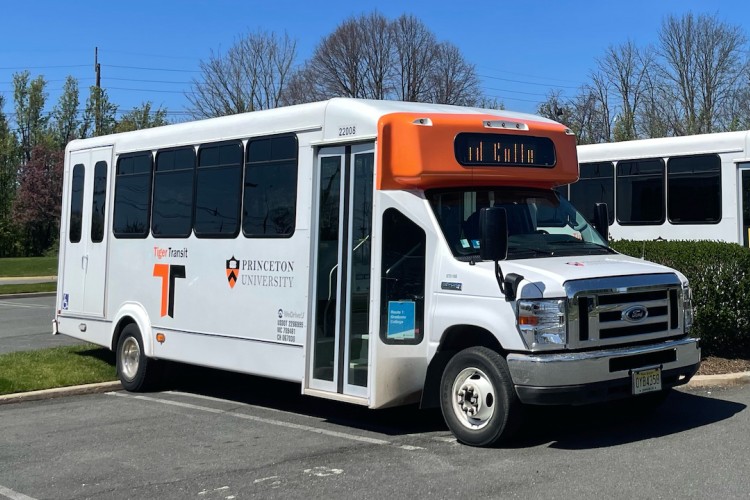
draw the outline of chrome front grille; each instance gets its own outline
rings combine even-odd
[[[682,331],[682,308],[679,279],[673,274],[650,275],[607,278],[571,282],[566,284],[569,301],[568,315],[569,325],[568,337],[570,349],[605,345],[622,344],[647,340],[678,336]]]

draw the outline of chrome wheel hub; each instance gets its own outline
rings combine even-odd
[[[134,379],[138,371],[140,359],[140,348],[136,339],[132,337],[128,337],[123,343],[121,354],[121,371],[124,378],[129,381]]]
[[[486,426],[494,414],[495,402],[495,389],[490,380],[484,372],[476,368],[465,368],[455,379],[452,390],[453,398],[453,410],[458,419],[464,426],[473,430],[477,430]]]

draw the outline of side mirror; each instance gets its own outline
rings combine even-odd
[[[508,231],[507,214],[505,208],[495,207],[481,209],[480,214],[480,259],[485,260],[498,261],[506,259],[508,248]]]
[[[609,239],[608,232],[609,225],[608,208],[606,203],[595,203],[594,208],[594,219],[593,223],[594,227],[600,235],[606,243]]]

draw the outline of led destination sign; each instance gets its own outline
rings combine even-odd
[[[556,161],[554,144],[551,139],[543,137],[531,137],[507,134],[462,133],[457,135],[454,144],[456,160],[463,166],[519,166],[542,167],[554,167]]]

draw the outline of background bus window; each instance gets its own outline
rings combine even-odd
[[[239,233],[243,148],[242,143],[238,141],[216,145],[204,145],[200,147],[198,155],[194,230],[197,237],[223,237],[230,238],[235,236]]]
[[[387,344],[419,344],[423,339],[424,321],[425,270],[426,238],[424,230],[396,209],[391,208],[384,211],[382,241],[380,335],[382,341]]]
[[[290,237],[294,232],[296,220],[298,149],[296,135],[287,135],[248,141],[245,169],[245,177],[243,203],[243,233],[248,237]]]
[[[100,161],[95,164],[92,206],[91,233],[91,240],[95,243],[103,242],[105,218],[106,198],[107,172],[107,162]]]
[[[156,156],[156,164],[154,180],[153,212],[152,217],[152,234],[156,237],[186,237],[190,235],[192,228],[194,179],[195,175],[195,151],[193,147],[159,151]]]
[[[76,243],[80,242],[82,233],[82,219],[85,169],[83,164],[76,164],[73,169],[71,188],[71,200],[69,237],[70,243]]]
[[[665,220],[664,185],[664,162],[660,158],[634,161],[620,161],[617,165],[617,189],[616,216],[619,223],[624,225],[631,224],[637,225],[662,224]]]
[[[609,225],[613,224],[614,220],[614,165],[610,162],[580,164],[580,180],[570,185],[570,200],[577,210],[583,214],[588,221],[594,221],[594,207],[596,203],[606,203],[609,211]]]
[[[149,231],[152,176],[152,156],[150,152],[121,156],[117,163],[117,168],[115,188],[113,233],[117,237],[146,237]]]
[[[667,165],[667,191],[668,215],[670,222],[677,224],[703,224],[718,223],[721,219],[721,161],[718,155],[702,155],[698,156],[669,158]]]

